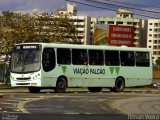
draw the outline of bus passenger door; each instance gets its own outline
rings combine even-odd
[[[56,65],[55,58],[55,50],[52,48],[44,48],[42,58],[42,65],[44,72],[41,74],[43,74],[42,77],[43,75],[42,80],[42,86],[47,87],[52,86],[53,84],[54,78],[52,73]]]

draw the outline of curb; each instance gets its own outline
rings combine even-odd
[[[0,98],[3,98],[3,94],[0,94]]]

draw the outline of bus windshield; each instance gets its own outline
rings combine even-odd
[[[17,49],[12,53],[12,57],[11,70],[13,72],[23,73],[30,72],[38,71],[40,68],[40,64],[41,66],[40,61],[41,59],[40,54],[40,50],[38,49]]]

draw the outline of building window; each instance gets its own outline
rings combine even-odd
[[[159,36],[156,34],[154,34],[154,38],[157,38]]]
[[[108,24],[114,24],[114,21],[108,21]]]
[[[152,23],[149,23],[149,25],[152,25]]]
[[[157,49],[157,46],[153,46],[153,49]]]
[[[158,23],[153,23],[155,24],[153,25],[157,27],[158,25]]]
[[[117,24],[123,24],[123,22],[119,22],[121,21],[117,22]]]
[[[158,29],[154,29],[154,32],[158,32]]]
[[[149,40],[149,42],[152,42],[152,40]]]
[[[154,44],[157,44],[159,42],[156,40],[154,40]]]
[[[132,25],[134,23],[131,22],[127,22],[128,25]]]

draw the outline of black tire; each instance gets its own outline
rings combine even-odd
[[[40,88],[38,87],[28,87],[29,92],[32,93],[39,93],[40,92]]]
[[[114,91],[117,92],[122,92],[124,90],[125,86],[125,82],[123,78],[117,78],[116,82],[115,83]]]
[[[102,88],[103,87],[88,87],[89,92],[101,92]]]
[[[64,93],[66,90],[67,86],[67,82],[65,78],[61,77],[59,78],[58,79],[56,85],[56,87],[54,89],[56,93]]]

